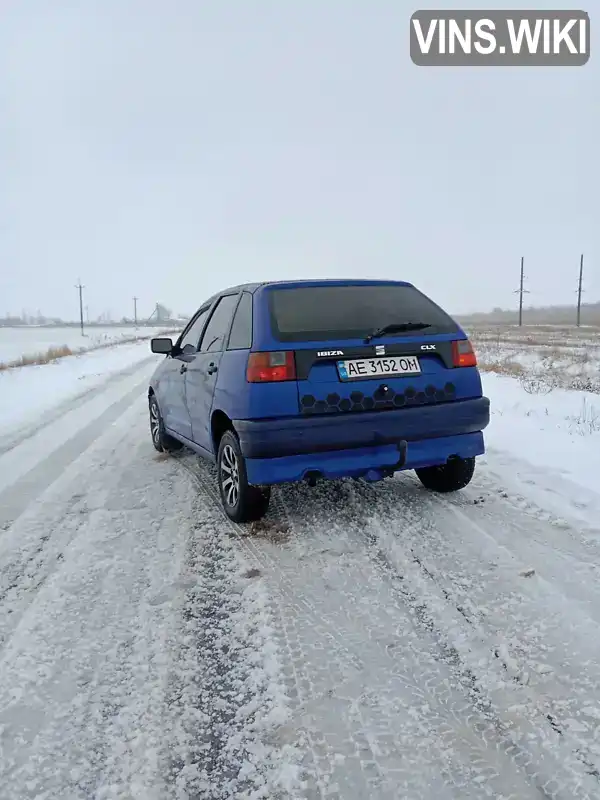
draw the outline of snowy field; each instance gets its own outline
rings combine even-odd
[[[530,388],[534,386],[532,379],[537,383],[539,389],[557,387],[590,390],[600,394],[600,328],[585,326],[579,328],[572,326],[525,326],[521,328],[517,326],[466,326],[476,347],[480,363],[486,368],[499,373],[521,378]]]
[[[85,336],[81,335],[80,327],[0,327],[0,362],[10,362],[18,359],[24,355],[32,355],[46,352],[51,348],[66,346],[75,351],[83,349],[89,349],[121,340],[139,337],[150,337],[158,334],[165,327],[135,327],[131,326],[111,327],[94,327],[84,328]]]
[[[448,497],[431,495],[408,473],[375,485],[341,482],[315,487],[285,487],[275,491],[267,520],[251,527],[230,524],[220,510],[212,468],[186,453],[176,458],[158,456],[150,442],[145,394],[148,378],[159,359],[142,343],[98,351],[56,364],[0,374],[0,580],[0,799],[5,800],[331,800],[471,800],[595,799],[600,797],[600,502],[600,396],[556,387],[544,394],[505,374],[484,374],[485,389],[493,405],[486,452],[468,489]]]

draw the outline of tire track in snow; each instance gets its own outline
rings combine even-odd
[[[444,517],[435,510],[451,507],[462,500],[442,498],[423,492],[415,482],[406,484],[396,481],[374,487],[364,484],[356,484],[354,492],[337,499],[336,508],[345,508],[338,500],[346,500],[345,507],[352,510],[343,517],[351,529],[357,531],[370,542],[378,559],[382,559],[392,570],[396,570],[437,621],[438,625],[445,625],[451,641],[462,643],[461,654],[471,662],[471,674],[477,685],[489,688],[493,658],[502,663],[500,669],[508,672],[504,655],[506,647],[500,652],[479,624],[481,616],[462,599],[453,598],[452,583],[456,579],[459,568],[451,554],[448,535],[431,536],[437,521]],[[567,797],[595,797],[600,791],[597,781],[598,773],[589,745],[567,730],[567,726],[560,723],[560,697],[556,709],[549,713],[547,705],[529,691],[518,675],[510,672],[502,690],[494,689],[496,711],[515,733],[528,740],[527,748],[533,755],[528,761],[532,765],[553,759],[557,785],[563,787]],[[428,553],[427,561],[442,560],[436,577],[411,548],[409,555],[401,540],[407,537],[396,523],[399,504],[404,514],[409,510],[408,527],[413,544],[418,539],[424,539],[423,551],[446,544],[445,564],[438,549]],[[477,663],[477,658],[469,658],[469,648],[477,653],[489,656],[485,667]],[[452,571],[452,580],[444,589],[441,571],[445,566]],[[448,604],[461,615],[448,615],[443,607]],[[516,717],[510,707],[518,702],[521,708]],[[381,533],[396,527],[398,535]],[[476,575],[479,564],[468,565]],[[422,575],[420,579],[414,568],[408,567],[415,564]],[[374,507],[374,515],[369,518],[368,507]],[[347,518],[353,514],[357,516],[355,522]],[[468,632],[465,628],[465,621],[472,627]],[[529,725],[532,720],[536,720],[536,727]]]
[[[120,461],[111,461],[111,482],[99,506],[76,531],[56,568],[31,599],[0,655],[0,783],[2,800],[27,800],[31,798],[139,798],[145,800],[164,800],[155,790],[159,777],[155,755],[160,747],[165,675],[164,643],[170,622],[170,603],[155,602],[162,588],[174,585],[189,518],[190,489],[173,468],[170,476],[152,459],[150,445],[140,448],[141,428],[135,424],[123,441],[132,446],[124,449]],[[72,490],[87,491],[85,476],[79,483],[71,477]],[[105,441],[105,458],[110,459],[110,449]],[[45,514],[41,503],[37,514]]]
[[[72,462],[87,450],[93,443],[111,424],[115,423],[136,400],[145,394],[147,383],[146,367],[142,376],[139,365],[131,377],[140,376],[128,389],[118,388],[115,399],[109,394],[109,406],[98,406],[103,409],[95,414],[91,421],[86,421],[86,405],[80,408],[81,416],[86,422],[74,434],[70,426],[64,425],[64,439],[56,439],[56,432],[44,429],[43,434],[53,434],[38,451],[34,436],[26,442],[23,448],[26,452],[24,460],[20,461],[23,450],[16,449],[0,458],[0,465],[7,469],[6,476],[16,473],[16,479],[4,481],[6,488],[0,489],[0,529],[6,531],[18,519],[44,490],[50,486]],[[93,398],[91,402],[103,400],[102,394]]]
[[[481,641],[501,666],[510,682],[516,684],[531,717],[536,716],[560,736],[570,762],[574,753],[587,772],[600,783],[600,750],[596,735],[598,717],[592,707],[600,708],[598,691],[600,654],[596,636],[600,595],[596,584],[582,579],[590,569],[589,558],[599,555],[597,545],[565,523],[551,525],[541,510],[537,516],[534,504],[525,518],[500,489],[486,500],[478,493],[479,484],[490,482],[485,472],[467,491],[450,497],[426,494],[422,529],[417,536],[409,529],[402,538],[409,540],[410,558],[401,539],[381,532],[390,528],[391,510],[385,502],[381,512],[389,524],[377,526],[376,537],[397,564],[407,559],[418,565],[429,582],[456,608],[470,625],[475,649]],[[406,503],[415,497],[410,488]],[[535,564],[533,574],[524,567]],[[417,513],[418,500],[413,502],[413,511]],[[400,484],[392,485],[401,496]]]
[[[527,747],[523,748],[513,736],[510,721],[502,720],[489,698],[479,685],[475,674],[464,662],[451,637],[430,612],[426,596],[407,583],[405,575],[392,564],[369,529],[368,520],[369,501],[373,501],[373,488],[367,484],[343,482],[326,486],[315,494],[318,509],[314,511],[314,521],[319,520],[333,530],[343,526],[357,540],[367,544],[366,555],[376,565],[378,573],[392,584],[396,602],[405,605],[414,616],[417,627],[431,637],[437,646],[433,661],[447,667],[456,681],[455,686],[467,697],[467,705],[458,706],[457,723],[464,717],[464,722],[483,742],[483,746],[473,750],[470,755],[471,762],[477,764],[485,775],[485,788],[490,792],[490,782],[495,783],[495,792],[506,791],[501,785],[510,767],[528,777],[529,789],[522,788],[520,792],[533,791],[535,796],[556,798],[561,796],[562,787],[552,781],[552,776],[540,776],[535,760]],[[299,518],[310,503],[303,486],[300,492],[287,489],[289,505],[295,509]],[[429,671],[425,668],[422,673],[423,683],[434,697],[441,678],[439,670],[435,668]],[[447,746],[452,749],[460,739],[461,733],[459,728],[446,731]],[[483,776],[475,774],[472,778],[481,780]]]
[[[597,644],[597,603],[592,603],[593,617],[588,617],[590,606],[581,605],[578,595],[570,597],[570,577],[560,584],[543,576],[548,564],[537,558],[532,562],[540,565],[534,570],[514,570],[514,574],[519,574],[523,585],[521,592],[501,590],[497,598],[507,619],[515,620],[510,631],[510,648],[505,640],[492,651],[512,681],[525,688],[531,703],[557,734],[562,737],[590,775],[597,781],[600,795],[600,749],[596,735],[599,711],[594,712],[594,702],[600,710],[600,697],[596,688],[600,679],[597,666],[600,662],[600,653]],[[441,508],[449,511],[463,528],[470,528],[484,540],[491,539],[500,553],[504,548],[480,521],[472,518],[465,504],[441,497],[434,499]],[[534,628],[544,625],[543,637],[535,628],[533,637],[528,635],[533,621]],[[592,597],[598,594],[594,585],[586,585]],[[524,538],[533,526],[530,522],[522,531]],[[484,520],[489,519],[489,509],[483,512]],[[596,664],[595,677],[589,671]],[[490,623],[480,614],[483,625]],[[551,663],[560,664],[560,671]],[[528,618],[525,610],[531,606]],[[542,624],[544,610],[547,617]]]
[[[297,784],[292,747],[280,748],[268,740],[273,726],[285,718],[287,701],[279,689],[278,656],[271,639],[267,605],[261,580],[237,574],[244,566],[223,541],[215,559],[214,543],[224,538],[217,528],[223,521],[194,501],[193,488],[174,462],[162,459],[152,450],[148,435],[145,393],[133,388],[113,409],[114,417],[91,423],[105,428],[93,439],[79,440],[79,452],[60,476],[51,470],[44,489],[0,538],[0,632],[4,645],[0,652],[0,797],[4,800],[39,800],[44,797],[149,800],[179,800],[193,785],[193,763],[186,762],[176,775],[167,770],[183,758],[186,741],[173,733],[183,718],[203,700],[216,712],[210,740],[219,746],[218,757],[209,759],[210,793],[196,793],[196,798],[244,797],[244,787],[256,790],[252,799],[282,797]],[[187,640],[173,633],[184,615],[199,637],[185,652],[198,656],[181,671],[180,649]],[[175,672],[189,705],[165,704],[165,695]],[[206,621],[199,614],[210,612],[209,599],[221,604]],[[220,665],[223,682],[211,681],[215,665]],[[190,524],[195,516],[206,518],[190,532]],[[233,657],[238,667],[224,670]],[[202,565],[206,576],[194,573]],[[201,543],[201,556],[192,552]]]
[[[377,763],[377,744],[374,749],[364,733],[365,721],[360,718],[358,730],[346,732],[360,756],[359,762],[348,775],[344,794],[339,794],[339,786],[333,779],[336,754],[327,744],[322,732],[309,724],[302,727],[300,733],[307,737],[313,770],[307,775],[310,787],[307,796],[343,799],[350,796],[354,797],[373,796],[384,797],[380,770]],[[349,650],[339,630],[325,618],[316,614],[310,603],[301,601],[294,593],[294,587],[286,577],[276,559],[271,558],[249,537],[247,528],[228,522],[244,545],[264,568],[275,573],[279,583],[287,583],[290,587],[287,598],[291,606],[301,605],[303,613],[312,618],[311,622],[329,644],[337,646],[336,656],[342,653],[347,664],[355,675],[366,667],[362,658]],[[315,707],[333,696],[331,689],[315,693],[307,668],[310,652],[303,648],[297,629],[297,615],[291,614],[279,604],[282,615],[282,624],[295,679],[295,685],[292,691],[299,697],[300,703],[297,707],[297,717],[307,718]],[[190,468],[199,476],[201,486],[214,499],[215,505],[220,508],[218,496],[205,466],[197,463]],[[341,685],[349,684],[350,702],[354,705],[357,716],[361,717],[359,704],[368,698],[368,690],[356,697],[352,696],[352,689],[356,690],[355,681],[346,678]],[[281,514],[289,525],[289,516],[280,495],[275,495],[273,500],[280,517],[275,524],[281,520]],[[385,649],[385,670],[390,670],[395,643]],[[413,676],[402,675],[403,683],[411,683],[416,694],[420,692]],[[431,796],[419,794],[421,790],[412,785],[410,797]],[[456,777],[445,774],[444,778],[449,785],[453,781],[457,789]],[[362,657],[365,645],[362,635],[357,649]],[[348,770],[348,760],[343,756],[343,769]],[[398,770],[395,778],[399,780],[403,770]],[[464,783],[460,797],[466,797]],[[430,685],[426,690],[433,691]]]
[[[78,447],[73,452],[77,454],[61,474],[52,471],[49,477],[48,486],[0,536],[0,612],[0,650],[45,582],[60,565],[66,550],[82,529],[101,515],[108,496],[120,482],[119,470],[106,470],[107,457],[115,457],[118,451],[121,469],[136,458],[135,441],[131,435],[131,427],[140,413],[140,392],[138,387],[126,396],[111,413],[121,414],[107,430],[96,435],[82,451],[82,440],[78,440]],[[96,422],[91,429],[96,433]],[[77,489],[72,491],[75,480]]]
[[[268,555],[261,553],[248,536],[248,528],[235,524],[224,515],[214,484],[214,471],[207,465],[202,463],[194,456],[184,453],[175,457],[184,470],[191,475],[205,496],[212,501],[215,513],[220,517],[226,527],[237,539],[242,549],[247,555],[263,572],[278,571],[278,567]],[[301,703],[305,705],[311,701],[311,689],[302,657],[297,656],[303,652],[293,621],[283,611],[280,603],[276,603],[274,615],[280,627],[274,633],[278,637],[280,650],[286,654],[288,660],[282,665],[288,681],[288,694],[296,711]],[[330,771],[321,761],[321,754],[328,753],[323,741],[317,742],[318,733],[303,727],[297,741],[304,746],[310,762],[303,761],[302,780],[308,785],[307,796],[335,798],[340,796],[327,792],[327,778]],[[282,586],[287,588],[287,599],[294,600],[292,588],[280,571],[278,576],[281,580],[278,593],[282,592]],[[362,662],[349,656],[350,661],[356,667],[360,668]],[[296,740],[294,736],[287,738],[284,734],[283,741],[284,745]],[[310,611],[310,606],[305,604],[304,612]]]
[[[260,580],[237,555],[223,530],[223,518],[203,499],[196,504],[195,520],[187,546],[184,572],[186,588],[177,633],[173,639],[174,665],[170,676],[166,705],[169,710],[171,751],[166,772],[176,797],[188,800],[218,800],[285,797],[285,788],[296,782],[293,764],[285,768],[291,756],[269,742],[271,727],[286,716],[286,700],[278,686],[279,659],[272,640],[269,612]]]
[[[484,781],[488,790],[494,785],[508,797],[561,797],[560,791],[548,781],[537,781],[534,769],[528,779],[523,768],[531,763],[531,755],[519,749],[475,691],[467,671],[428,619],[415,613],[405,594],[394,585],[400,576],[382,573],[381,564],[371,558],[364,542],[352,552],[341,548],[337,561],[317,554],[341,545],[338,522],[325,518],[330,532],[294,531],[294,537],[313,538],[311,551],[303,555],[311,562],[313,579],[327,565],[331,575],[345,555],[347,563],[339,567],[331,603],[310,604],[298,591],[298,552],[291,552],[287,564],[256,541],[249,540],[244,526],[233,526],[242,544],[277,581],[270,585],[279,593],[284,635],[295,628],[299,631],[292,638],[291,654],[298,701],[295,714],[303,722],[299,734],[310,732],[307,742],[314,779],[307,797],[395,797],[400,785],[409,797],[479,797]],[[210,468],[197,464],[192,468],[199,476],[200,485],[217,502]],[[333,650],[334,658],[326,659],[326,670],[315,661],[316,650]],[[328,730],[323,705],[342,719]],[[395,747],[409,748],[411,763],[407,765],[394,751]],[[306,586],[306,593],[328,595],[326,585]],[[370,608],[361,607],[360,588],[374,600]],[[304,495],[298,505],[299,514],[304,515],[310,502]],[[395,631],[398,623],[412,625],[399,638]],[[398,699],[408,686],[412,695],[404,705]],[[424,762],[414,744],[419,738],[426,756]],[[296,528],[303,526],[288,509],[288,517]],[[283,492],[284,504],[289,505],[290,495]],[[355,617],[351,620],[344,608],[350,608]],[[455,745],[460,745],[464,753],[456,755]]]

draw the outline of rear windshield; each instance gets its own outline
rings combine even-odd
[[[274,289],[269,291],[271,322],[274,336],[280,341],[291,342],[360,338],[378,328],[391,324],[410,322],[428,323],[432,327],[422,331],[404,333],[396,335],[419,335],[435,333],[455,333],[458,328],[453,319],[422,293],[413,287],[397,285],[370,285],[297,287],[288,289]]]

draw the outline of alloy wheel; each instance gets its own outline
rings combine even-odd
[[[154,400],[150,405],[150,422],[151,434],[154,444],[158,446],[160,439],[160,418],[157,404]]]
[[[222,454],[220,466],[221,474],[221,482],[223,491],[227,504],[231,507],[235,507],[238,501],[240,490],[239,466],[237,457],[232,446],[228,444],[224,447]]]

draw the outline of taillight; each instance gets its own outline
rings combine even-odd
[[[293,351],[276,351],[272,352],[256,352],[250,353],[247,368],[247,381],[252,383],[257,382],[276,382],[292,380],[296,379],[295,359]]]
[[[477,358],[471,342],[467,338],[467,340],[452,341],[452,354],[454,367],[471,367],[477,365]]]

